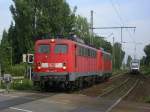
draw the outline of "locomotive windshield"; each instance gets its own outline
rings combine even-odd
[[[57,44],[55,47],[55,53],[67,53],[67,45],[63,45]]]
[[[49,53],[50,51],[50,46],[48,45],[39,45],[38,52],[41,53]]]

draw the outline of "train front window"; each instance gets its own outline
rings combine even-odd
[[[49,53],[50,51],[50,46],[48,45],[39,45],[38,50],[39,53]]]
[[[55,47],[55,53],[67,53],[67,50],[68,46],[66,45],[57,44]]]

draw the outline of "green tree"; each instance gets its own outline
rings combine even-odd
[[[3,32],[1,43],[0,46],[0,62],[2,69],[2,71],[6,71],[6,69],[9,68],[7,67],[11,65],[11,60],[10,49],[8,47],[10,46],[8,40],[8,34],[5,29]]]
[[[93,43],[95,47],[99,49],[100,48],[102,48],[106,51],[110,53],[112,53],[112,47],[111,43],[105,40],[104,37],[99,36],[95,35],[93,38]]]
[[[141,60],[140,61],[141,65],[144,66],[146,65],[146,56],[143,56]]]
[[[85,41],[87,41],[87,37],[88,39],[90,37],[89,28],[89,24],[86,18],[83,17],[79,15],[78,16],[77,15],[75,19],[74,30],[75,34],[77,35]]]
[[[30,3],[30,0],[13,0],[14,4],[15,5],[11,5],[10,8],[11,13],[12,13],[15,24],[14,26],[11,24],[9,31],[11,37],[13,50],[14,52],[13,53],[15,57],[15,63],[17,63],[21,62],[22,56],[23,53],[27,53],[27,52],[32,50],[33,48],[33,40],[32,38],[34,34],[33,33],[33,18],[32,7]]]
[[[69,6],[67,2],[64,0],[38,0],[38,2],[37,2],[34,0],[32,0],[36,3],[34,4],[35,10],[35,15],[37,19],[35,23],[36,25],[36,33],[39,34],[47,32],[49,32],[53,35],[61,34],[63,35],[72,31],[72,28],[74,24],[74,16],[75,18],[74,12],[71,11]]]
[[[129,54],[128,56],[127,61],[127,67],[130,67],[130,61],[131,63],[132,58]]]
[[[150,65],[150,44],[149,44],[144,47],[144,51],[146,55],[145,63],[146,65]]]
[[[113,50],[114,48],[114,53],[115,67],[113,68],[118,69],[120,69],[122,67],[122,63],[125,55],[125,53],[123,50],[122,52],[121,45],[120,43],[115,43],[114,46]]]
[[[33,50],[34,42],[37,38],[38,39],[44,38],[38,36],[39,34],[44,33],[50,32],[52,35],[61,34],[65,34],[71,32],[74,25],[74,20],[75,15],[74,12],[71,11],[69,6],[67,2],[64,0],[13,0],[14,4],[10,6],[10,10],[13,16],[14,22],[16,24],[10,26],[9,33],[9,34],[11,41],[10,41],[13,48],[13,56],[15,59],[14,58],[14,63],[18,63],[21,62],[23,52],[24,53],[32,52]],[[47,38],[47,37],[43,37],[45,38]]]

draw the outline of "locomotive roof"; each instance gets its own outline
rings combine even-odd
[[[111,55],[111,54],[103,50],[102,52],[105,53],[103,54]]]
[[[55,41],[62,43],[72,43],[82,46],[95,50],[97,50],[101,51],[106,54],[111,55],[111,54],[101,49],[98,49],[85,44],[77,42],[72,40],[66,39],[55,39]],[[40,40],[38,40],[37,39],[36,44],[47,43],[45,44],[51,43],[51,39],[44,39]]]
[[[88,45],[81,43],[77,42],[67,39],[55,39],[55,41],[57,41],[59,43],[72,43],[76,44],[90,48],[97,50],[97,49]],[[51,43],[51,39],[41,39],[43,40],[38,40],[37,39],[36,44],[47,43]]]

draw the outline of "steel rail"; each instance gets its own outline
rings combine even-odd
[[[119,88],[123,85],[127,83],[128,82],[130,78],[129,78],[124,81],[124,82],[117,86],[113,88],[108,91],[107,91],[97,97],[102,97],[106,95]]]

